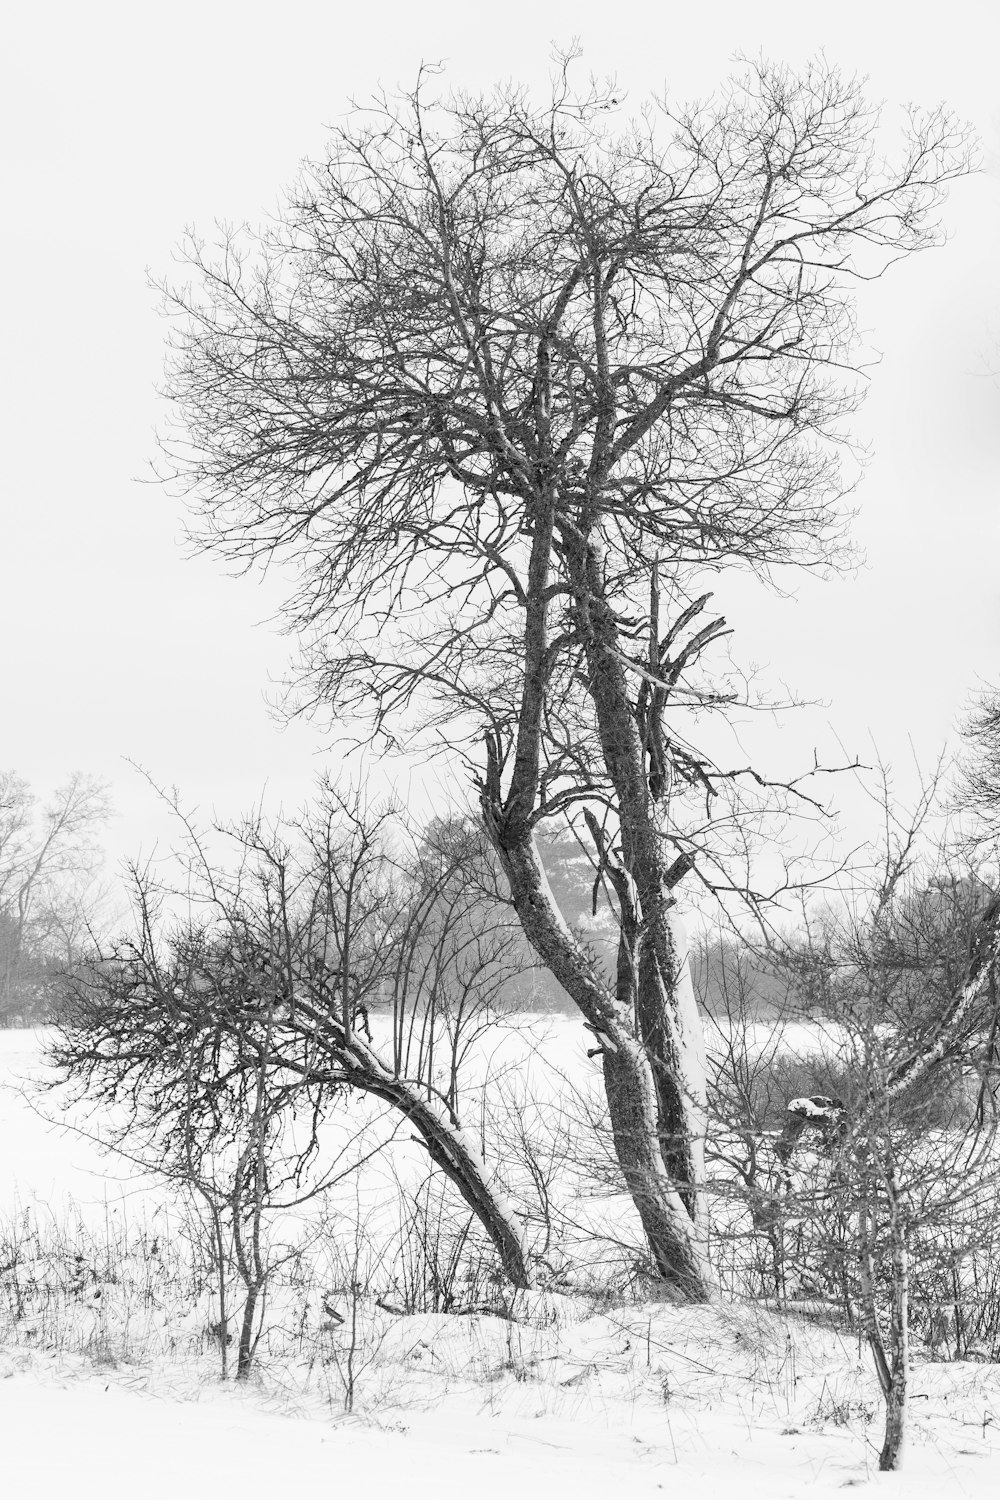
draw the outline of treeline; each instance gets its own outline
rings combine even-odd
[[[88,930],[103,900],[96,882],[103,858],[99,835],[111,811],[104,786],[81,773],[73,774],[43,803],[24,779],[10,771],[0,773],[0,1026],[28,1025],[49,1019],[58,1004],[60,985],[88,941]]]

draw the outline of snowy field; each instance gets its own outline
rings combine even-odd
[[[917,1364],[909,1451],[900,1475],[877,1474],[882,1409],[868,1351],[855,1339],[746,1305],[693,1309],[568,1289],[519,1295],[506,1303],[507,1316],[421,1312],[403,1315],[378,1304],[370,1277],[352,1282],[332,1266],[322,1280],[322,1243],[312,1244],[312,1275],[284,1281],[266,1308],[255,1374],[246,1388],[221,1383],[208,1306],[183,1258],[183,1209],[168,1193],[70,1130],[44,1121],[18,1085],[38,1071],[39,1038],[29,1032],[0,1032],[1,1217],[4,1244],[19,1243],[20,1267],[0,1274],[0,1409],[4,1418],[3,1492],[38,1500],[69,1496],[209,1496],[221,1490],[252,1500],[288,1490],[364,1490],[368,1496],[551,1496],[738,1495],[741,1500],[832,1494],[845,1488],[910,1497],[993,1496],[1000,1485],[1000,1367],[987,1364]],[[586,1035],[577,1024],[550,1021],[534,1068],[582,1095],[587,1081]],[[411,1150],[403,1141],[390,1149],[367,1194],[389,1193],[391,1155]],[[494,1055],[496,1070],[518,1058],[518,1039],[511,1036]],[[399,1269],[382,1264],[386,1287]],[[51,1096],[37,1107],[59,1110]]]

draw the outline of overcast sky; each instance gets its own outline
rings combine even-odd
[[[478,87],[507,77],[545,84],[552,42],[579,38],[589,67],[614,73],[633,103],[661,88],[682,99],[709,92],[741,51],[796,63],[824,48],[829,60],[870,76],[870,94],[890,104],[947,102],[979,129],[987,170],[955,188],[946,211],[948,247],[914,259],[865,296],[862,323],[882,357],[857,427],[874,454],[854,501],[865,570],[840,582],[807,581],[790,601],[723,586],[738,655],[823,705],[785,726],[782,749],[802,755],[833,737],[866,754],[872,737],[908,780],[909,737],[927,762],[945,741],[977,681],[1000,678],[1000,87],[1000,28],[994,4],[957,0],[941,10],[885,3],[654,5],[572,3],[304,3],[39,4],[7,19],[0,91],[3,120],[3,525],[0,531],[0,626],[3,644],[0,761],[45,789],[76,767],[107,778],[119,812],[108,842],[113,857],[149,847],[163,832],[162,814],[122,757],[135,760],[204,809],[230,817],[262,795],[296,807],[328,758],[309,724],[281,728],[267,712],[268,682],[281,675],[290,647],[268,621],[281,598],[278,586],[227,577],[219,560],[185,557],[180,503],[142,479],[154,452],[164,331],[145,273],[169,271],[173,248],[187,225],[210,231],[215,220],[258,222],[275,204],[302,157],[322,150],[326,125],[378,84],[411,83],[421,60],[445,60],[453,83]]]

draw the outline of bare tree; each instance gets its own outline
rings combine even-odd
[[[1000,695],[995,687],[986,687],[980,693],[974,709],[968,714],[961,728],[966,747],[959,764],[959,776],[955,799],[959,808],[969,816],[968,842],[971,849],[996,852],[1000,830]]]
[[[855,84],[831,70],[750,66],[717,100],[678,112],[659,102],[611,129],[621,101],[612,85],[574,89],[567,57],[543,106],[516,88],[439,99],[427,68],[410,95],[378,98],[335,131],[327,158],[307,166],[280,222],[260,235],[186,246],[195,288],[164,289],[179,323],[167,387],[181,414],[170,464],[190,482],[203,543],[248,566],[280,554],[301,570],[287,619],[305,638],[305,703],[366,724],[386,744],[422,723],[465,749],[479,782],[482,814],[526,937],[596,1035],[620,1163],[660,1275],[694,1300],[711,1293],[700,1212],[704,1091],[702,1034],[674,921],[677,887],[692,873],[715,892],[762,896],[741,866],[748,804],[777,790],[757,771],[696,748],[697,713],[726,712],[736,697],[714,654],[729,628],[708,609],[705,570],[831,564],[841,555],[844,421],[859,391],[849,284],[936,240],[933,216],[947,182],[969,167],[967,137],[943,111],[911,116],[898,162],[887,165],[874,143],[878,120]],[[547,824],[568,818],[589,843],[595,876],[619,920],[618,958],[610,975],[569,929],[549,890],[536,836]]]
[[[332,1159],[317,1137],[322,1090],[283,1068],[274,1047],[280,981],[275,968],[262,965],[260,951],[229,933],[189,926],[148,941],[158,924],[145,887],[138,892],[142,936],[95,958],[69,978],[56,1034],[48,1049],[59,1080],[91,1114],[99,1143],[189,1194],[201,1219],[218,1298],[218,1333],[225,1378],[231,1316],[228,1282],[235,1274],[243,1287],[243,1307],[237,1323],[237,1380],[246,1380],[252,1368],[262,1301],[279,1268],[300,1252],[300,1247],[275,1246],[271,1232],[276,1218],[300,1208],[364,1166],[386,1143],[385,1131],[372,1138],[358,1125]]]
[[[84,935],[80,918],[81,900],[103,857],[96,835],[110,812],[105,786],[79,773],[72,775],[42,807],[26,782],[12,772],[0,773],[0,1019],[36,1010],[30,991],[45,987],[47,962],[56,948],[62,961]]]
[[[915,1259],[936,1258],[943,1228],[957,1220],[965,1225],[965,1251],[973,1254],[983,1230],[992,1241],[996,1223],[996,997],[993,979],[1000,950],[1000,902],[976,870],[961,864],[927,837],[941,775],[930,778],[911,816],[899,809],[885,772],[880,789],[886,834],[869,871],[790,953],[789,974],[822,996],[835,1028],[826,1039],[845,1083],[843,1097],[804,1096],[791,1100],[775,1151],[781,1170],[769,1203],[772,1243],[790,1218],[812,1225],[808,1246],[834,1268],[849,1312],[856,1313],[868,1338],[887,1407],[880,1469],[898,1468],[905,1445],[910,1355],[910,1305]],[[813,1185],[794,1184],[791,1164],[818,1133],[829,1170]]]
[[[976,1122],[970,1109],[955,1108],[940,1074],[922,1098],[917,1084],[897,1092],[909,1055],[878,1006],[878,994],[870,991],[871,1008],[864,1019],[857,1004],[846,1021],[838,1059],[853,1079],[854,1097],[848,1101],[818,1097],[794,1102],[823,1133],[818,1152],[788,1155],[782,1163],[782,1187],[771,1199],[771,1238],[780,1240],[795,1224],[797,1270],[812,1273],[814,1290],[825,1277],[828,1294],[867,1337],[885,1404],[885,1432],[878,1466],[885,1471],[899,1467],[904,1455],[908,1417],[914,1292],[933,1288],[935,1299],[923,1309],[922,1328],[929,1342],[942,1304],[954,1303],[957,1317],[967,1296],[959,1281],[962,1262],[979,1261],[996,1243],[998,1174],[995,1117]],[[956,1233],[962,1248],[946,1267],[942,1262],[947,1233]],[[947,1125],[933,1127],[927,1122],[950,1114]],[[942,1286],[942,1269],[953,1279]],[[971,1057],[966,1070],[975,1076]]]
[[[385,842],[388,815],[371,815],[328,790],[313,813],[294,826],[270,830],[255,818],[229,831],[237,859],[211,858],[205,837],[181,814],[187,834],[182,885],[144,869],[134,870],[135,934],[100,954],[71,986],[66,1022],[51,1055],[58,1071],[92,1099],[166,1117],[168,1099],[186,1100],[185,1081],[200,1057],[207,1056],[200,1106],[221,1130],[226,1114],[216,1090],[240,1090],[241,1117],[251,1121],[264,1100],[264,1137],[286,1103],[296,1103],[312,1122],[299,1164],[317,1151],[319,1122],[337,1098],[350,1093],[380,1100],[407,1126],[486,1228],[508,1280],[525,1287],[531,1275],[524,1234],[495,1171],[488,1167],[474,1137],[460,1124],[460,1081],[467,1052],[496,1009],[521,944],[508,912],[497,903],[491,925],[482,906],[490,875],[481,834],[470,841],[456,825],[431,830],[410,858],[393,860]],[[247,1137],[242,1203],[267,1165],[266,1141]],[[179,894],[202,913],[198,925],[170,933]],[[246,1264],[251,1266],[252,1235],[243,1235]]]

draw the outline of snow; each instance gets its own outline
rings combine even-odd
[[[843,1114],[842,1108],[831,1101],[820,1103],[816,1102],[821,1096],[812,1097],[804,1096],[791,1099],[786,1106],[787,1112],[803,1116],[807,1118],[826,1121],[834,1114]]]
[[[494,1495],[600,1497],[617,1494],[698,1497],[738,1493],[742,1500],[832,1496],[849,1484],[865,1493],[905,1493],[908,1499],[994,1495],[1000,1475],[1000,1451],[985,1413],[997,1411],[997,1376],[955,1367],[928,1367],[933,1397],[916,1423],[907,1473],[881,1476],[864,1425],[817,1421],[811,1412],[849,1405],[867,1385],[845,1370],[839,1387],[825,1377],[778,1374],[769,1386],[731,1331],[675,1337],[685,1312],[631,1308],[628,1318],[587,1318],[552,1358],[539,1330],[521,1330],[519,1354],[532,1372],[526,1381],[494,1373],[488,1382],[461,1381],[453,1345],[458,1338],[471,1345],[469,1325],[455,1332],[441,1326],[470,1320],[401,1320],[397,1347],[416,1375],[360,1415],[348,1418],[276,1408],[264,1382],[241,1391],[188,1376],[93,1368],[19,1351],[0,1359],[0,1404],[4,1413],[4,1475],[6,1491],[40,1500],[95,1495],[111,1500],[140,1493],[148,1500],[236,1491],[244,1500],[271,1497],[292,1485],[299,1493],[363,1483],[370,1496]],[[634,1366],[645,1367],[647,1330],[652,1343],[653,1378],[638,1381]],[[508,1348],[507,1331],[496,1331],[497,1351]],[[724,1376],[708,1367],[718,1360],[726,1362]],[[660,1348],[673,1328],[675,1344]]]
[[[44,1318],[12,1321],[0,1297],[0,1395],[4,1492],[37,1500],[237,1494],[244,1499],[363,1485],[366,1496],[591,1497],[660,1495],[775,1500],[831,1496],[845,1488],[915,1500],[994,1496],[1000,1485],[1000,1365],[916,1363],[908,1464],[898,1476],[877,1473],[882,1405],[865,1346],[833,1330],[746,1304],[700,1308],[596,1298],[571,1290],[519,1293],[509,1301],[509,1317],[431,1313],[397,1316],[366,1295],[285,1284],[270,1298],[255,1376],[244,1389],[219,1380],[219,1351],[205,1335],[212,1305],[183,1293],[183,1280],[147,1252],[153,1232],[166,1240],[174,1210],[161,1187],[129,1178],[81,1137],[47,1126],[15,1089],[1,1092],[0,1228],[26,1216],[62,1237],[22,1263],[22,1280],[45,1285]],[[38,1040],[29,1033],[0,1033],[0,1070],[9,1078],[37,1071]],[[552,1045],[565,1049],[563,1077],[585,1070],[585,1032],[557,1027]],[[118,1235],[121,1249],[112,1274],[103,1274],[92,1253],[103,1237]],[[354,1326],[354,1412],[346,1413],[344,1373]],[[344,1323],[323,1320],[322,1303],[331,1294]],[[86,1249],[84,1276],[75,1269],[74,1244]]]

